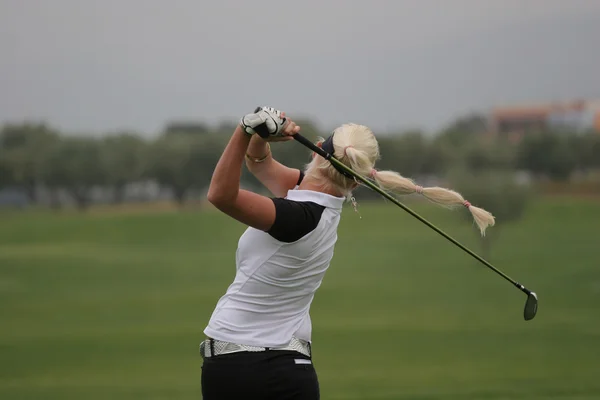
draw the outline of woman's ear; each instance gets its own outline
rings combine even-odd
[[[317,144],[316,142],[316,146],[320,148],[322,148],[322,142],[318,142]],[[314,159],[317,154],[318,153],[312,152],[312,158]]]

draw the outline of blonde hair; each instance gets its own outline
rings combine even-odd
[[[379,171],[375,169],[375,162],[380,159],[380,151],[378,143],[372,131],[367,126],[351,123],[347,123],[336,128],[333,132],[333,156],[362,176],[371,178],[381,189],[401,195],[419,194],[434,203],[450,209],[463,206],[469,210],[482,235],[484,237],[486,228],[495,224],[495,218],[491,213],[481,208],[473,206],[459,193],[453,190],[440,187],[423,187],[416,184],[412,179],[404,177],[395,171]],[[327,161],[321,157],[316,157],[307,165],[305,173],[317,178],[324,189],[335,189],[347,197],[351,196],[352,191],[360,182],[343,175]],[[317,143],[323,144],[325,140],[320,137]]]

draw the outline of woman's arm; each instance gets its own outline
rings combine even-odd
[[[217,208],[233,218],[249,226],[266,231],[271,227],[275,219],[275,206],[272,200],[267,197],[248,191],[240,189],[241,167],[251,139],[238,124],[233,134],[214,170],[208,193],[208,200]],[[300,130],[295,123],[288,119],[288,123],[282,129],[281,135],[289,136],[296,133]]]
[[[246,159],[246,165],[248,169],[274,196],[283,197],[287,196],[287,191],[295,187],[298,182],[300,175],[300,170],[288,167],[275,160],[272,156],[269,143],[255,134],[250,141],[247,153],[250,157]]]

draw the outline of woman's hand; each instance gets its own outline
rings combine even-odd
[[[296,124],[293,120],[286,116],[285,112],[281,112],[281,117],[286,119],[283,129],[275,136],[270,136],[267,138],[260,138],[265,141],[270,142],[281,142],[286,141],[293,140],[293,135],[300,132],[300,126]]]
[[[268,142],[285,141],[294,139],[290,136],[298,133],[300,129],[298,125],[290,119],[285,116],[285,113],[272,107],[257,107],[253,113],[247,114],[240,119],[240,126],[247,135],[252,136],[256,135]]]

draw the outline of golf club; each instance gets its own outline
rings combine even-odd
[[[484,259],[466,247],[402,203],[367,179],[351,169],[321,148],[317,146],[300,134],[294,134],[293,138],[300,143],[327,160],[339,171],[345,174],[349,174],[359,180],[370,188],[400,207],[421,221],[489,268],[510,282],[528,296],[524,309],[524,319],[528,321],[534,318],[537,312],[538,301],[536,293],[531,291],[496,268]]]

